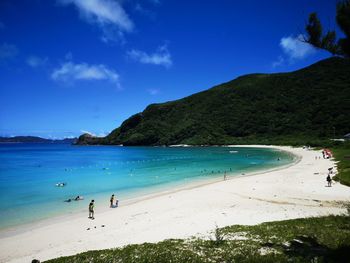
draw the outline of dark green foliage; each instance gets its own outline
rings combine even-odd
[[[323,32],[322,25],[319,19],[318,18],[316,13],[311,13],[309,16],[308,24],[306,26],[306,30],[308,34],[309,38],[308,39],[308,43],[309,43],[316,47],[320,47],[321,45],[321,40]]]
[[[350,1],[340,1],[337,6],[337,14],[336,19],[339,26],[345,35],[349,38],[350,36]]]
[[[179,100],[158,104],[149,105],[143,112],[135,115],[123,122],[121,126],[102,139],[87,137],[79,138],[79,144],[97,144],[153,145],[188,144],[196,145],[250,144],[283,144],[296,145],[307,144],[313,146],[330,146],[335,143],[329,140],[335,135],[341,137],[350,131],[350,61],[339,58],[331,58],[317,63],[309,67],[291,73],[269,74],[255,74],[243,76],[231,81]]]
[[[213,241],[217,246],[221,246],[219,245],[223,244],[224,240],[224,236],[220,228],[216,225],[214,232],[215,239],[211,241]]]
[[[322,39],[321,46],[322,47],[330,52],[332,55],[343,54],[343,52],[342,50],[336,42],[336,32],[334,31],[328,31]]]
[[[91,251],[68,257],[64,257],[47,261],[49,263],[59,263],[68,262],[72,263],[133,262],[146,262],[150,263],[167,262],[181,263],[186,262],[192,263],[203,262],[267,262],[271,263],[280,262],[349,262],[350,256],[350,216],[329,216],[327,217],[300,219],[265,223],[254,226],[246,226],[236,225],[219,229],[220,236],[224,235],[225,239],[218,243],[211,240],[193,239],[189,240],[167,240],[154,244],[146,243],[138,245],[129,245],[123,248],[95,251]]]
[[[104,138],[101,138],[93,136],[87,133],[80,135],[76,144],[83,145],[89,145],[100,144],[104,144]]]
[[[334,55],[341,55],[342,53],[341,49],[339,47],[336,42],[336,32],[334,31],[328,31],[324,36],[323,33],[323,29],[320,21],[318,18],[316,13],[311,13],[313,14],[310,14],[308,23],[306,26],[306,31],[308,35],[308,37],[305,41],[310,44],[317,48],[324,49],[328,51]]]
[[[338,173],[335,177],[335,179],[339,181],[341,183],[350,186],[350,142],[348,142],[340,146],[332,148],[332,151],[337,162],[337,167]]]
[[[304,41],[310,44],[317,48],[323,49],[328,51],[334,55],[344,56],[350,58],[350,0],[343,0],[338,2],[337,6],[337,10],[336,19],[338,25],[345,35],[345,38],[340,38],[337,42],[336,31],[328,31],[324,36],[323,33],[322,25],[315,12],[310,14],[308,23],[305,28],[307,33],[307,39]]]
[[[350,57],[350,1],[342,1],[338,3],[337,8],[337,15],[336,17],[337,23],[345,35],[347,37],[339,39],[339,45],[345,54],[349,57]]]

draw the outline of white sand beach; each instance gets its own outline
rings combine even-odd
[[[30,262],[34,257],[42,261],[62,256],[72,255],[83,251],[118,247],[133,243],[154,242],[170,238],[186,238],[194,235],[204,237],[208,237],[216,225],[220,227],[236,224],[255,224],[270,221],[344,213],[341,202],[350,200],[350,188],[335,182],[332,187],[327,187],[326,178],[329,167],[335,166],[334,161],[322,158],[321,152],[299,148],[283,147],[274,146],[273,148],[289,151],[300,157],[299,161],[286,167],[249,176],[232,177],[227,180],[199,186],[190,186],[186,188],[145,197],[113,209],[108,209],[108,200],[103,204],[96,203],[95,220],[88,219],[88,213],[69,215],[59,220],[53,219],[27,226],[19,227],[17,231],[4,230],[0,232],[0,262]],[[314,156],[321,156],[317,161]],[[269,147],[267,146],[253,146],[257,147]]]

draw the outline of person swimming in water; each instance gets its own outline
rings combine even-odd
[[[75,201],[79,201],[84,199],[83,196],[77,195],[79,196],[75,197],[74,201],[75,199]]]

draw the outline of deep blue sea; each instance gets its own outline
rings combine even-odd
[[[42,144],[12,143],[10,144],[0,144],[0,228],[4,228],[36,221],[47,218],[80,211],[85,211],[91,199],[99,200],[96,205],[108,207],[110,194],[114,193],[120,201],[120,205],[128,199],[163,190],[169,190],[192,183],[215,179],[222,180],[225,170],[229,177],[254,171],[272,168],[293,162],[294,157],[286,152],[271,149],[251,148],[213,147],[130,147],[108,146],[74,146],[66,144]],[[78,195],[84,196],[84,201],[73,201],[69,203],[63,201]],[[67,183],[65,187],[56,187],[59,182]]]

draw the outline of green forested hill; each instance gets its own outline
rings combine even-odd
[[[251,142],[273,142],[281,138],[314,138],[329,138],[335,136],[342,136],[350,131],[350,61],[339,58],[331,58],[319,62],[308,67],[291,73],[267,74],[254,74],[243,76],[231,81],[179,100],[158,104],[151,104],[142,112],[134,115],[124,121],[120,127],[114,130],[107,136],[103,138],[99,138],[83,135],[79,139],[79,144],[109,144],[142,145],[197,144],[223,144]]]

